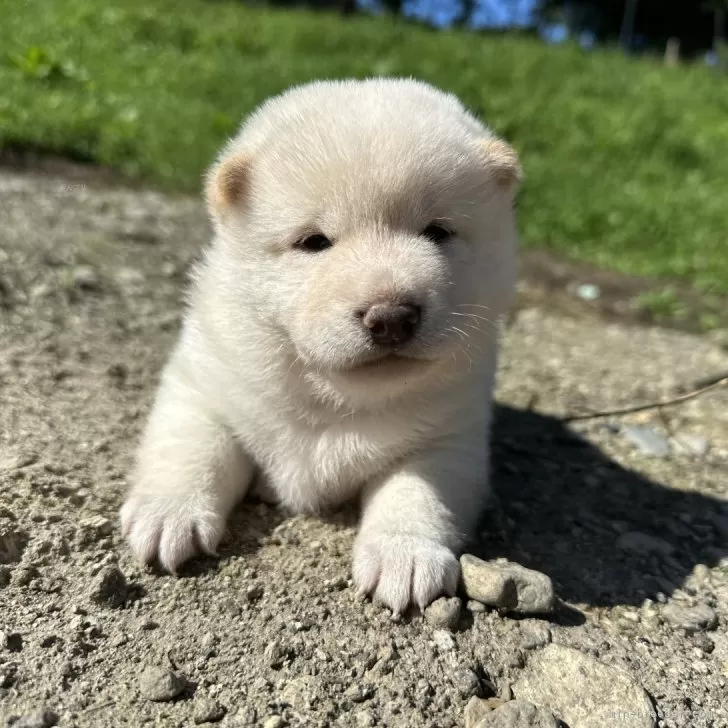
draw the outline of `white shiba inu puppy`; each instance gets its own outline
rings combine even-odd
[[[488,492],[488,438],[499,324],[514,289],[516,241],[513,201],[521,171],[514,151],[477,121],[456,98],[414,80],[374,79],[363,81],[319,82],[294,88],[260,106],[224,150],[208,175],[207,200],[216,235],[195,275],[182,334],[166,368],[140,448],[132,487],[121,513],[123,531],[139,559],[158,562],[172,571],[198,551],[214,554],[230,511],[258,475],[279,502],[299,511],[314,512],[360,497],[363,514],[353,553],[353,576],[357,587],[399,613],[412,603],[424,607],[440,594],[455,592],[459,575],[457,553],[474,526]]]

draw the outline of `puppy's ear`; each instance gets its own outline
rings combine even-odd
[[[207,175],[205,190],[208,211],[213,218],[219,218],[234,206],[243,204],[249,192],[250,160],[246,154],[236,153],[222,159],[211,168]]]
[[[481,143],[487,166],[490,173],[498,186],[509,191],[515,191],[523,177],[521,168],[517,153],[507,142],[497,138],[493,137],[484,139]]]

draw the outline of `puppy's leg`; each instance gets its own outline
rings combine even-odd
[[[163,567],[172,572],[198,550],[213,555],[224,531],[226,519],[237,500],[243,497],[253,477],[254,465],[234,439],[232,433],[205,405],[199,394],[184,381],[184,377],[171,365],[165,372],[149,422],[140,447],[132,489],[121,511],[122,530],[136,556],[146,563],[157,558]]]
[[[422,453],[401,464],[395,472],[370,486],[364,493],[363,518],[354,548],[353,575],[360,594],[369,594],[392,609],[394,615],[402,613],[411,602],[423,608],[440,594],[455,594],[459,576],[459,566],[456,553],[475,524],[487,493],[487,458],[485,433],[477,443],[471,434],[457,442],[451,442]]]

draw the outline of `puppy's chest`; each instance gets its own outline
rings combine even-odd
[[[366,482],[390,469],[395,461],[407,454],[413,447],[418,439],[410,429],[397,422],[368,420],[361,422],[345,422],[325,427],[311,428],[300,425],[284,427],[270,433],[258,446],[265,451],[261,460],[271,484],[281,497],[291,505],[305,509],[318,507],[327,504],[335,505],[353,497]]]

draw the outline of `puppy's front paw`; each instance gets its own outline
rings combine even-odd
[[[353,576],[360,595],[371,594],[375,599],[389,607],[394,615],[400,615],[412,602],[422,609],[441,594],[454,595],[459,577],[459,563],[452,551],[437,541],[420,536],[393,532],[359,533],[354,549],[353,566]]]
[[[174,573],[179,566],[200,551],[210,555],[216,555],[216,548],[225,530],[225,514],[209,499],[192,496],[161,494],[156,495],[132,492],[121,509],[122,534],[127,538],[136,557],[144,563],[149,563],[156,558],[166,570]]]

